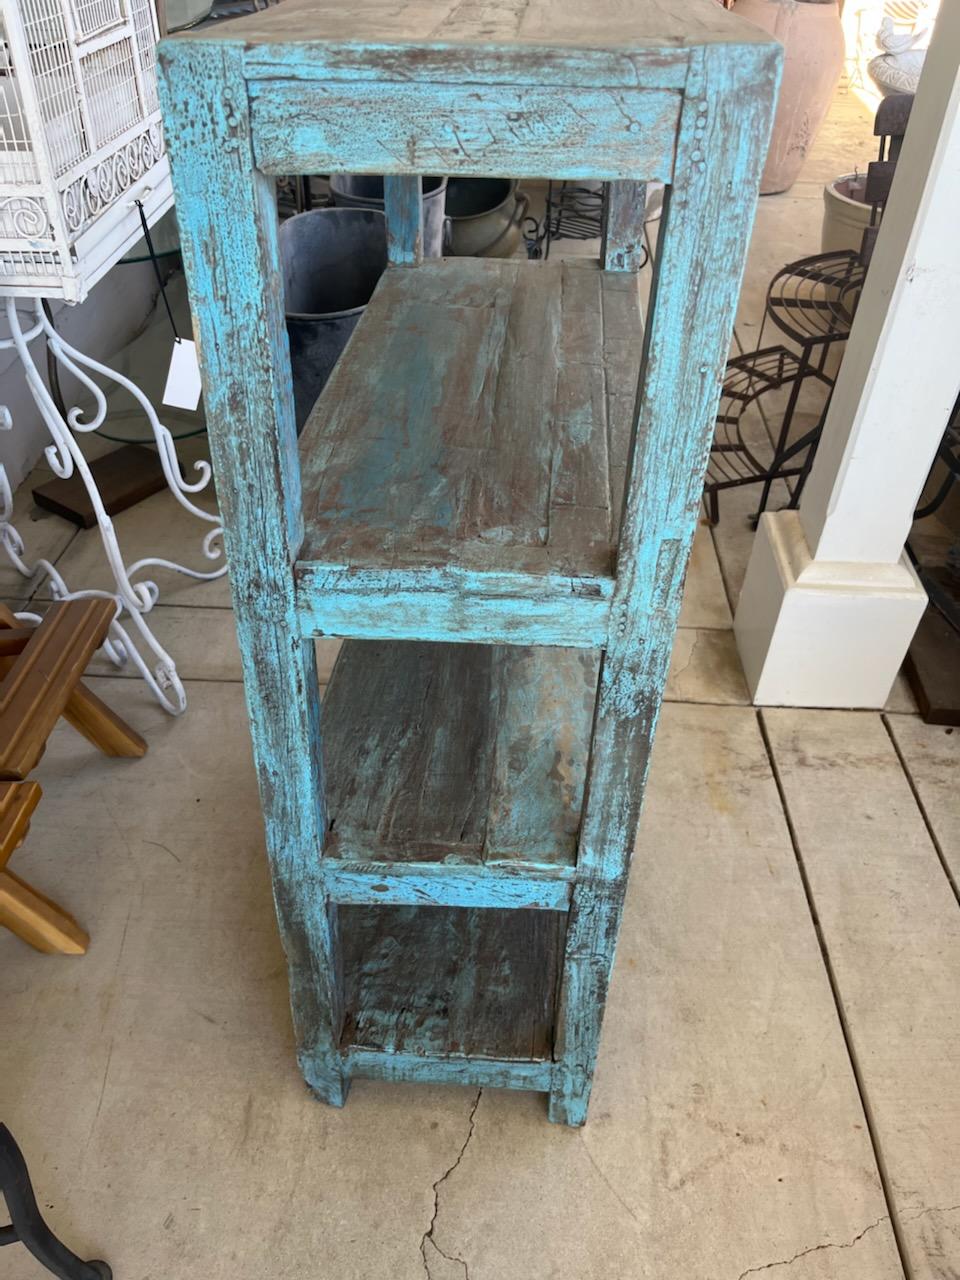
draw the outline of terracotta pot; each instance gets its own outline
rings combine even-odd
[[[822,124],[838,81],[844,60],[844,42],[838,4],[832,0],[736,0],[735,11],[776,37],[785,47],[784,71],[772,136],[760,188],[761,194],[770,194],[787,190],[794,182]]]

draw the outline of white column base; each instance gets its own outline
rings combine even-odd
[[[882,708],[926,606],[927,596],[905,554],[896,563],[825,562],[812,559],[797,511],[764,513],[758,528],[735,617],[735,635],[754,705],[860,708]]]

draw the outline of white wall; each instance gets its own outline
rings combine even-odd
[[[65,338],[85,353],[109,364],[110,358],[139,332],[152,310],[158,292],[152,265],[146,262],[115,266],[91,292],[83,303],[73,306],[53,303],[56,326]],[[0,432],[0,462],[6,469],[12,488],[16,489],[40,457],[43,449],[50,441],[26,384],[23,371],[13,350],[0,350],[0,404],[9,408],[14,423],[12,431]],[[40,341],[36,339],[31,348],[38,367],[45,375],[46,357]],[[66,397],[77,384],[63,372],[60,380]],[[7,336],[6,322],[0,318],[0,335]]]

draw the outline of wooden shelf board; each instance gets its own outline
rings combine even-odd
[[[476,906],[559,906],[567,901],[574,870],[600,658],[593,650],[347,640],[341,648],[321,711],[328,827],[322,861],[370,882],[368,901],[454,901]],[[455,886],[460,897],[442,897],[444,883]],[[553,888],[555,896],[538,903],[537,895]],[[522,888],[527,875],[535,887]]]
[[[387,269],[347,349],[310,416],[301,439],[305,539],[296,570],[304,631],[365,637],[394,634],[459,639],[595,644],[606,626],[642,336],[637,276],[600,270],[592,261],[532,264],[514,260],[464,259]]]
[[[402,1075],[411,1078],[410,1059],[542,1063],[552,1060],[555,1016],[567,917],[561,912],[482,909],[345,906],[339,910],[344,962],[345,1023],[340,1047],[360,1064],[379,1055],[395,1058]]]

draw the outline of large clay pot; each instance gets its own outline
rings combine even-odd
[[[794,182],[823,122],[842,69],[844,57],[844,41],[838,5],[834,0],[736,0],[735,11],[776,37],[785,47],[783,77],[770,145],[760,187],[761,195],[786,191]]]

